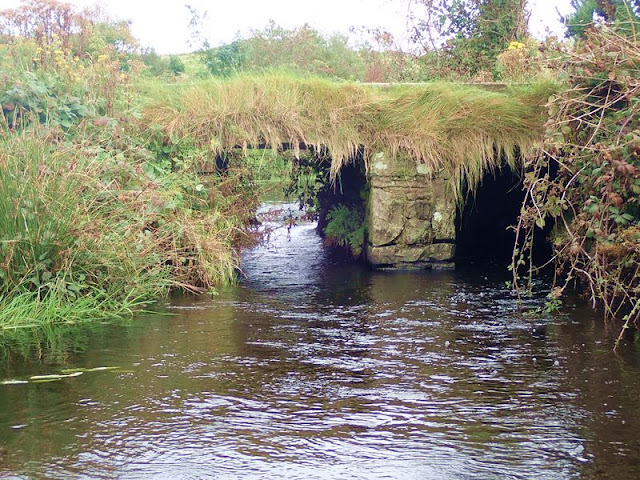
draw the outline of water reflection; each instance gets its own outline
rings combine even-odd
[[[176,298],[170,307],[173,316],[149,316],[129,326],[107,326],[88,336],[82,349],[71,349],[50,362],[5,362],[0,369],[0,378],[17,378],[74,367],[119,366],[121,370],[87,372],[80,376],[50,383],[0,386],[0,474],[42,477],[117,478],[375,478],[476,479],[497,478],[638,478],[640,453],[637,437],[640,394],[638,351],[629,350],[616,357],[596,316],[578,305],[553,318],[528,318],[519,311],[515,300],[503,287],[501,275],[478,271],[401,273],[369,271],[358,266],[338,264],[324,251],[312,225],[276,232],[270,245],[246,253],[243,265],[247,278],[241,286],[223,291],[215,300]]]

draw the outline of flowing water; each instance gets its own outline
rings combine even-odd
[[[126,325],[99,326],[90,331],[62,334],[52,347],[26,358],[6,348],[0,371],[0,405],[0,478],[23,478],[422,479],[495,479],[640,478],[640,350],[627,345],[617,354],[612,353],[612,337],[595,314],[578,302],[557,315],[526,316],[517,309],[516,301],[505,288],[503,268],[489,265],[448,272],[375,272],[338,261],[324,250],[312,224],[274,231],[269,245],[244,252],[245,281],[211,299],[175,298],[167,308],[173,315],[150,315]],[[30,377],[63,373],[71,376],[55,379]],[[528,306],[542,305],[542,300],[533,298]]]

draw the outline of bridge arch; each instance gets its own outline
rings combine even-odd
[[[216,155],[227,150],[251,145],[279,148],[286,144],[295,151],[308,146],[325,151],[331,159],[330,172],[333,181],[344,167],[360,162],[366,172],[368,192],[363,206],[368,234],[364,248],[367,260],[375,267],[451,268],[455,262],[458,231],[465,233],[465,215],[458,216],[463,184],[474,192],[486,174],[506,163],[513,169],[517,168],[517,152],[532,150],[543,132],[546,101],[556,88],[549,84],[515,87],[499,86],[498,90],[474,86],[439,83],[415,85],[377,86],[332,82],[316,78],[266,75],[234,77],[226,81],[204,82],[179,92],[173,103],[151,106],[145,113],[151,126],[160,124],[169,139],[187,139]]]

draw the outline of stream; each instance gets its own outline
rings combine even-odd
[[[346,263],[324,248],[313,224],[300,220],[295,227],[275,229],[268,243],[243,252],[243,279],[238,286],[222,289],[213,298],[173,297],[163,313],[142,316],[127,324],[99,325],[86,331],[61,333],[49,348],[24,356],[5,346],[0,364],[0,478],[335,479],[640,479],[640,346],[626,345],[614,354],[615,328],[606,328],[599,315],[580,299],[571,299],[559,314],[525,315],[504,283],[510,276],[504,267],[489,263],[445,271],[398,272],[372,271],[361,265]],[[543,306],[544,292],[525,301],[527,309]]]

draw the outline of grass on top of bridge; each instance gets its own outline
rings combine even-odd
[[[313,77],[298,77],[280,72],[260,75],[241,75],[226,79],[216,79],[155,92],[152,101],[144,111],[147,125],[159,125],[169,138],[180,139],[189,138],[200,146],[218,152],[240,146],[265,145],[277,148],[286,143],[298,149],[301,144],[327,148],[332,158],[332,173],[334,177],[344,164],[355,160],[362,151],[366,162],[373,153],[382,151],[389,155],[407,155],[434,170],[447,169],[453,180],[452,188],[458,190],[463,181],[472,188],[479,183],[484,173],[500,166],[503,158],[514,168],[518,152],[527,153],[533,151],[540,140],[546,118],[545,104],[557,87],[550,82],[521,86],[505,87],[501,92],[476,86],[447,83],[432,83],[379,87],[354,83],[339,83]]]

